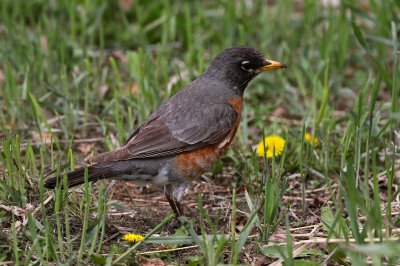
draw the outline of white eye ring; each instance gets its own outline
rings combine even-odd
[[[246,64],[247,65],[251,62],[247,61],[243,61],[241,64],[241,68],[246,71],[251,72],[253,72],[253,69],[249,68],[251,69],[246,68]]]

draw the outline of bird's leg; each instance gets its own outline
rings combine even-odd
[[[181,213],[181,208],[180,203],[176,201],[172,198],[171,198],[169,194],[165,194],[166,197],[171,207],[171,208],[175,214],[176,216],[176,218],[182,215],[183,213],[182,211]]]
[[[180,201],[175,201],[175,202],[179,215],[178,217],[183,216],[184,216],[184,211],[182,205],[181,206]]]
[[[164,186],[164,191],[167,199],[170,205],[176,216],[177,217],[183,216],[184,212],[180,202],[184,194],[185,190],[187,186],[187,183],[178,183],[176,184],[169,184]]]

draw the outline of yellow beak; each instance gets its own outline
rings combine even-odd
[[[270,60],[266,60],[267,64],[267,65],[261,67],[255,70],[257,73],[260,72],[268,70],[273,69],[287,68],[287,66],[286,65],[276,61]]]

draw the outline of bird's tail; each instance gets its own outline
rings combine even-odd
[[[88,181],[96,181],[100,179],[110,178],[120,174],[115,172],[112,167],[108,164],[98,164],[87,167],[88,171]],[[74,171],[67,173],[67,177],[68,187],[76,186],[84,183],[85,168],[81,168]],[[44,186],[47,188],[56,188],[57,184],[62,183],[63,177],[65,175],[61,175],[50,178],[46,180]]]

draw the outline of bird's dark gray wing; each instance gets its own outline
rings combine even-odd
[[[217,143],[222,140],[230,133],[237,118],[238,114],[232,106],[228,102],[224,103],[218,102],[219,103],[193,101],[190,105],[177,101],[168,101],[159,107],[140,128],[135,131],[124,146],[117,150],[98,155],[93,160],[93,162],[104,162],[126,160],[137,158],[141,158],[158,157],[171,155],[186,151],[196,150],[211,144]]]

